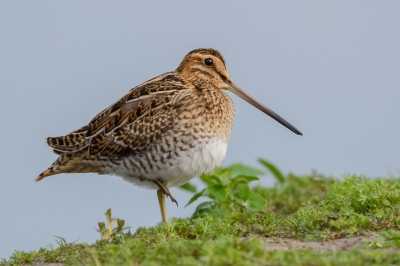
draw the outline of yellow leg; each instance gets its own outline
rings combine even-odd
[[[157,192],[158,199],[159,203],[160,209],[162,220],[163,224],[164,223],[168,222],[167,213],[166,207],[165,196],[164,192],[160,189],[158,189]]]

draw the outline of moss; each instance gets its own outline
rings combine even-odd
[[[43,248],[38,251],[30,252],[16,251],[8,261],[4,260],[0,265],[20,265],[37,263],[56,262],[77,265],[85,264],[92,265],[400,265],[400,252],[387,252],[388,248],[396,250],[400,248],[400,237],[397,231],[400,226],[400,181],[396,179],[367,179],[359,176],[345,177],[343,181],[312,177],[298,177],[292,176],[274,188],[255,187],[254,191],[266,198],[267,206],[265,212],[254,212],[232,213],[223,219],[206,214],[196,219],[182,218],[171,219],[170,223],[147,228],[138,228],[135,233],[129,233],[114,238],[108,243],[101,241],[91,245],[81,244],[69,244],[59,240],[60,248]],[[264,242],[265,237],[283,237],[299,239],[303,241],[314,240],[323,241],[357,235],[372,235],[377,233],[381,235],[364,242],[350,251],[288,250],[265,251]]]

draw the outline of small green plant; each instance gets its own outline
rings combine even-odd
[[[56,243],[61,247],[67,246],[68,244],[66,240],[64,240],[66,239],[58,236],[53,236],[57,239],[59,240],[56,240]]]
[[[130,229],[130,227],[124,227],[125,221],[121,219],[117,218],[112,218],[111,215],[111,209],[108,209],[105,214],[107,219],[107,227],[106,227],[104,222],[98,222],[99,229],[97,230],[101,235],[101,239],[106,242],[107,242],[111,239],[115,238],[116,236],[121,235],[125,232],[123,231],[126,230]],[[114,228],[114,223],[117,222],[117,226],[118,227]]]
[[[396,249],[400,248],[400,233],[394,229],[390,229],[383,232],[378,236],[373,239],[364,241],[365,242],[361,245],[367,246],[374,249],[379,248],[391,248]]]
[[[266,203],[265,198],[251,190],[249,186],[249,183],[260,179],[254,175],[264,174],[262,172],[256,169],[238,164],[235,164],[228,168],[220,168],[208,173],[202,174],[200,178],[207,186],[198,193],[195,186],[189,183],[186,184],[180,187],[195,194],[189,201],[186,206],[191,204],[202,196],[205,196],[211,199],[198,205],[192,218],[198,217],[204,213],[209,213],[214,216],[222,218],[233,212],[260,211],[265,211],[266,207]]]
[[[286,215],[293,213],[306,205],[316,204],[325,197],[329,184],[333,182],[333,180],[329,178],[321,176],[314,172],[312,175],[306,176],[300,176],[289,173],[285,175],[281,172],[277,166],[263,159],[257,160],[265,167],[267,168],[269,173],[275,178],[276,182],[274,187],[266,187],[259,185],[254,188],[254,191],[265,198],[267,202],[267,210]]]
[[[284,184],[287,179],[275,165],[270,162],[267,161],[263,159],[259,159],[258,161],[265,167],[268,169],[278,182],[280,185]]]

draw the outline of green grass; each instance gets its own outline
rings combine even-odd
[[[99,241],[93,244],[68,244],[62,239],[58,240],[59,248],[43,248],[38,251],[30,252],[16,251],[9,260],[3,260],[0,265],[18,265],[57,262],[75,265],[400,265],[400,186],[400,179],[369,179],[357,176],[345,177],[342,181],[313,176],[297,177],[293,175],[282,176],[275,188],[253,187],[252,192],[263,197],[266,203],[264,210],[256,212],[241,201],[237,201],[235,197],[227,198],[217,197],[220,203],[213,202],[213,210],[220,208],[232,208],[222,219],[219,211],[204,212],[197,218],[173,218],[169,223],[147,228],[139,228],[135,232],[113,237],[109,243]],[[293,238],[305,241],[326,241],[334,239],[365,235],[374,235],[350,250],[331,251],[327,250],[284,250],[265,251],[265,239]],[[228,186],[232,190],[226,197],[239,191],[242,186]],[[215,198],[214,190],[210,191],[214,193],[206,193],[203,197]],[[243,173],[230,174],[230,180]],[[213,179],[212,186],[221,181]],[[225,202],[229,202],[231,207],[226,207]],[[212,173],[218,177],[218,173]]]

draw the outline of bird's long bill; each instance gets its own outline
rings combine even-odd
[[[226,83],[230,86],[230,91],[232,92],[261,111],[268,115],[284,126],[286,127],[295,133],[299,135],[303,134],[295,127],[277,114],[269,108],[264,105],[250,95],[239,86],[235,83],[233,81],[229,81]]]

